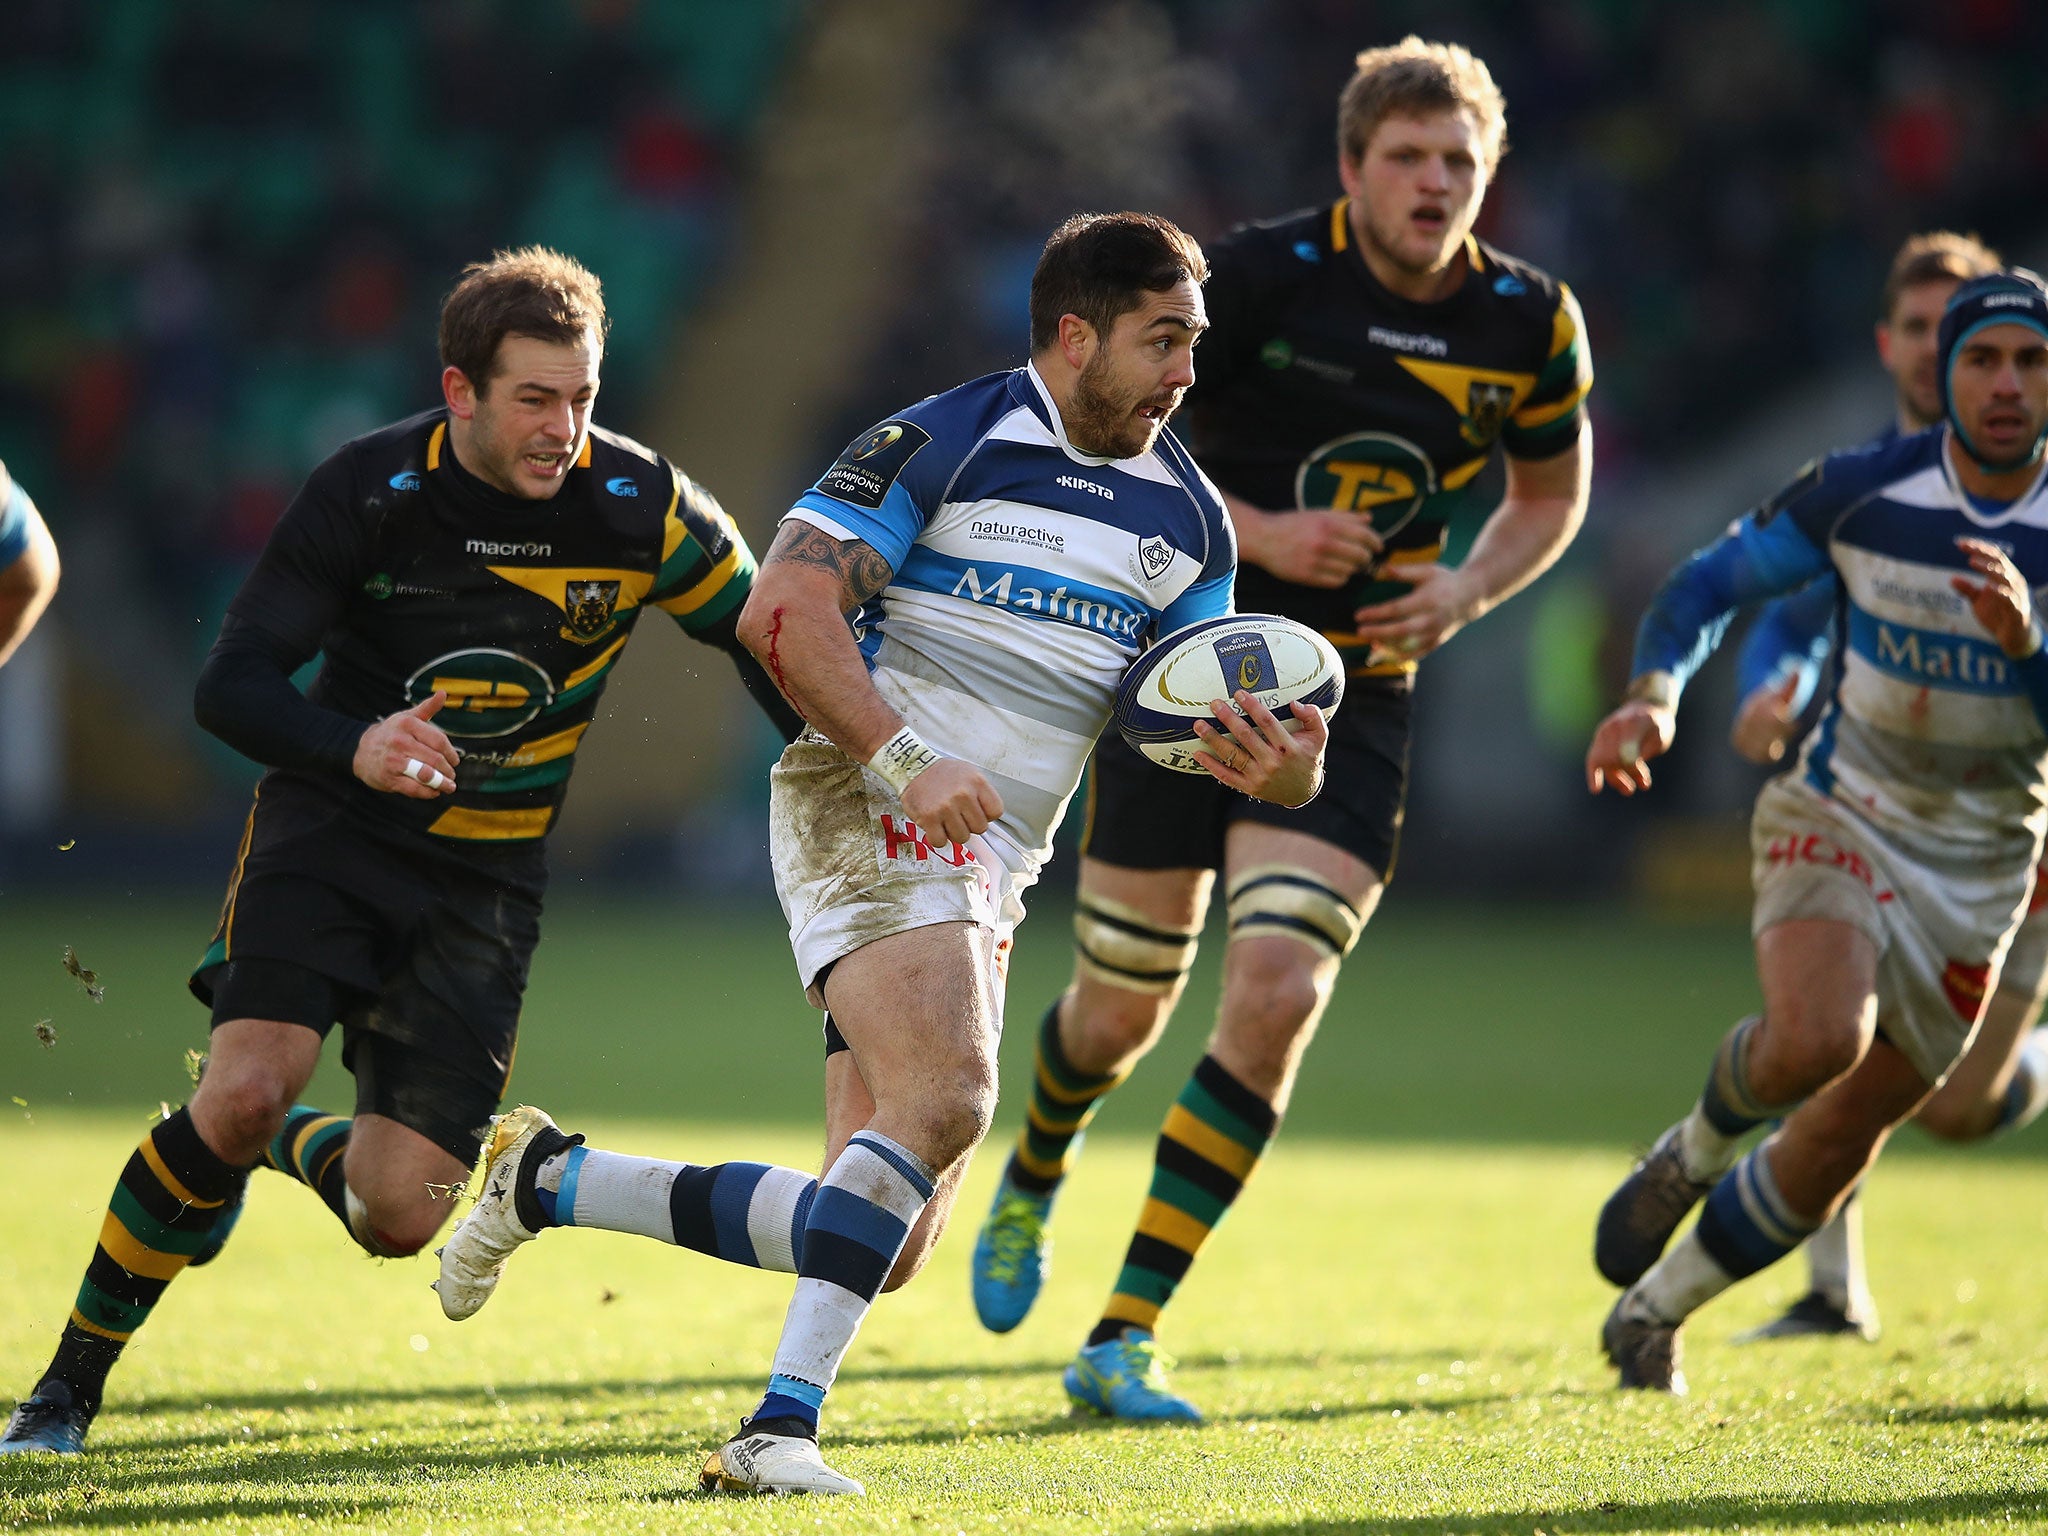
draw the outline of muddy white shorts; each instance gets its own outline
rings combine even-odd
[[[998,998],[1015,925],[1023,919],[1022,895],[1036,874],[1007,868],[986,838],[936,846],[906,815],[900,801],[884,780],[817,733],[808,730],[788,746],[771,774],[770,858],[801,980],[815,1005],[824,1006],[818,988],[820,973],[837,960],[882,937],[926,926],[963,920],[993,931]]]
[[[1867,934],[1880,951],[1877,971],[1878,1029],[1931,1084],[1939,1084],[1967,1048],[2026,902],[2034,870],[2029,860],[1987,861],[1981,849],[1959,849],[1949,858],[1922,849],[1908,855],[1877,828],[1814,789],[1796,771],[1772,779],[1758,796],[1752,822],[1753,934],[1790,919],[1824,919],[1848,923]]]

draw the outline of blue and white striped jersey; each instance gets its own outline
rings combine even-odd
[[[1837,633],[1846,639],[1821,718],[1803,748],[1800,768],[1810,783],[1905,846],[1971,844],[1991,858],[2031,858],[2048,823],[2048,651],[2017,662],[2006,657],[1949,582],[1970,569],[1955,539],[1973,536],[2002,546],[2039,597],[2048,573],[2048,471],[2011,504],[1978,504],[1960,487],[1947,451],[1947,428],[1828,455],[1674,572],[1654,599],[1638,633],[1634,671],[1669,670],[1683,683],[1704,660],[1738,605],[1786,592],[1831,572],[1839,583]]]
[[[1041,378],[1028,367],[979,379],[914,405],[858,439],[788,514],[841,539],[861,539],[889,561],[894,578],[850,620],[878,690],[934,749],[980,766],[1004,799],[1005,814],[987,835],[1010,868],[1036,873],[1131,661],[1156,635],[1232,611],[1236,543],[1220,495],[1169,430],[1141,457],[1109,461],[1074,448]]]
[[[4,495],[0,495],[0,571],[12,565],[25,553],[28,546],[30,524],[36,514],[34,504],[18,481],[7,480]]]

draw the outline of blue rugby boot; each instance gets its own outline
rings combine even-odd
[[[16,1407],[0,1437],[0,1455],[40,1452],[65,1456],[82,1454],[84,1439],[96,1410],[79,1405],[69,1384],[53,1377],[39,1384],[36,1391]]]
[[[976,1239],[971,1266],[973,1303],[979,1320],[987,1330],[1003,1334],[1015,1329],[1030,1312],[1049,1273],[1050,1244],[1046,1229],[1054,1197],[1019,1189],[1006,1178],[1000,1182],[989,1215]]]
[[[1174,1422],[1196,1424],[1203,1422],[1201,1413],[1190,1401],[1171,1392],[1164,1373],[1174,1362],[1159,1349],[1151,1333],[1132,1326],[1113,1339],[1083,1348],[1063,1374],[1063,1386],[1076,1407],[1112,1418],[1148,1422]]]

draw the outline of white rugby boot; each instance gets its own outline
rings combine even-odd
[[[494,1119],[494,1133],[482,1157],[483,1179],[475,1204],[439,1250],[440,1276],[433,1284],[445,1315],[456,1322],[473,1316],[490,1299],[513,1252],[551,1224],[541,1210],[534,1189],[534,1175],[541,1163],[584,1138],[562,1134],[548,1115],[533,1106],[521,1106]]]
[[[864,1485],[826,1465],[816,1440],[801,1434],[777,1434],[752,1430],[750,1421],[742,1421],[739,1433],[707,1458],[699,1478],[703,1491],[735,1493],[865,1495]]]

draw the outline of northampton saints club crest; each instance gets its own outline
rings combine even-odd
[[[612,625],[621,586],[619,579],[571,581],[565,585],[564,607],[568,622],[562,633],[564,637],[579,642],[589,642],[603,635]]]
[[[1474,381],[1469,387],[1466,418],[1462,426],[1462,432],[1467,441],[1477,447],[1489,447],[1500,434],[1513,401],[1514,388],[1507,384]]]

